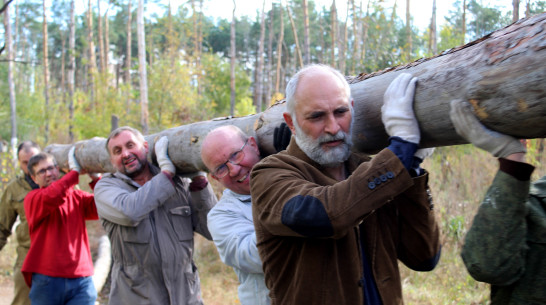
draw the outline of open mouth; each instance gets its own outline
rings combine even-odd
[[[240,183],[241,183],[245,181],[249,175],[248,171],[246,174],[247,175],[245,175],[241,178],[236,181]]]

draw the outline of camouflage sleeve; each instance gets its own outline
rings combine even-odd
[[[526,203],[529,193],[530,181],[521,181],[500,170],[496,175],[475,217],[472,225],[466,236],[461,255],[467,269],[471,276],[477,280],[495,285],[509,285],[518,280],[525,271],[524,266],[527,249],[526,240],[527,227],[526,222],[527,207]]]
[[[12,195],[10,190],[9,185],[4,191],[0,199],[0,251],[4,247],[7,242],[8,237],[11,235],[11,229],[17,218],[17,214],[14,208],[12,207],[11,202]]]

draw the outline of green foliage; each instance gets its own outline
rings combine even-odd
[[[155,62],[153,66],[149,68],[149,120],[151,125],[155,131],[159,131],[169,128],[198,121],[203,119],[203,113],[206,113],[210,105],[201,105],[201,114],[197,108],[198,104],[197,92],[191,82],[191,72],[188,67],[184,65],[179,61],[172,61],[168,59],[162,59]]]
[[[225,116],[229,115],[231,97],[230,82],[230,66],[229,61],[214,54],[203,54],[201,60],[203,71],[203,92],[200,100],[202,104],[208,103],[213,110],[216,116]],[[248,98],[251,98],[250,88],[251,82],[250,78],[247,73],[242,69],[240,65],[236,65],[236,105]]]

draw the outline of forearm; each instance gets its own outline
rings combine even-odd
[[[106,177],[101,179],[97,184],[95,188],[95,201],[98,213],[100,217],[117,224],[127,226],[135,226],[153,210],[162,204],[176,192],[174,186],[165,174],[160,173],[139,188],[122,184],[119,178],[113,177]]]
[[[482,203],[466,236],[462,252],[462,257],[469,272],[475,279],[497,285],[507,285],[517,280],[524,271],[524,266],[526,251],[526,236],[527,232],[526,219],[527,210],[526,203],[530,184],[530,180],[522,181],[501,170],[497,174]]]
[[[390,151],[385,149],[369,162],[364,162],[357,167],[348,179],[329,185],[321,185],[313,181],[309,181],[311,168],[305,168],[298,172],[295,168],[279,169],[276,165],[260,164],[253,169],[251,180],[251,192],[259,220],[272,234],[291,236],[324,237],[334,238],[345,236],[346,232],[361,222],[364,217],[410,187],[413,183],[408,173],[395,155]],[[380,183],[372,182],[377,178]]]

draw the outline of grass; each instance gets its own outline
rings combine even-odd
[[[474,215],[498,167],[498,162],[487,153],[468,145],[438,148],[432,156],[423,163],[430,174],[429,184],[432,191],[437,215],[442,231],[442,256],[436,269],[431,272],[415,272],[400,264],[405,303],[410,305],[465,304],[489,304],[489,285],[475,281],[469,276],[460,257],[460,253],[466,232],[470,226]],[[206,305],[240,304],[237,295],[238,279],[232,269],[221,262],[213,243],[196,234],[195,245],[195,260],[200,273],[202,294]],[[533,140],[528,146],[529,162],[537,166],[532,179],[534,180],[546,174],[546,158],[543,150],[544,140]],[[15,244],[12,237],[0,254],[0,284],[10,280],[15,252]],[[220,197],[221,186],[213,181],[213,186]]]

